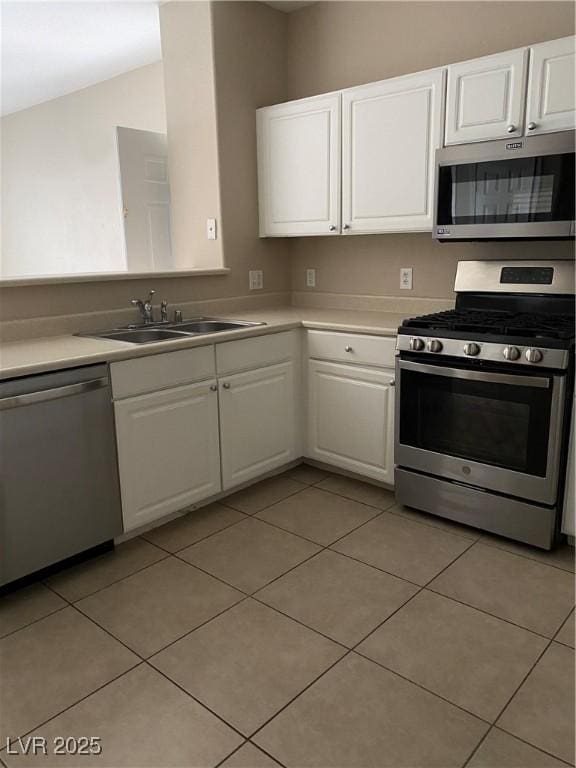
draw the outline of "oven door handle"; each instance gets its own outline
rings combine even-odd
[[[521,374],[514,375],[495,373],[487,373],[464,369],[448,368],[401,360],[400,359],[399,364],[400,369],[408,370],[446,377],[490,383],[539,388],[546,389],[550,388],[550,378],[529,376],[525,376]]]

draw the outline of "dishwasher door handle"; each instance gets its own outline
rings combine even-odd
[[[21,407],[47,401],[54,400],[103,388],[109,385],[109,379],[105,377],[100,378],[40,391],[19,395],[0,398],[0,411]]]

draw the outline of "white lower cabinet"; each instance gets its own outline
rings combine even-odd
[[[394,461],[394,371],[390,369],[380,369],[310,360],[308,371],[308,439],[307,455],[311,458],[393,485]]]
[[[125,532],[134,529],[217,493],[221,490],[220,473],[220,454],[218,434],[218,398],[216,379],[200,382],[117,401],[115,407],[119,467]]]
[[[295,364],[291,361],[223,377],[220,381],[220,436],[222,456],[222,481],[224,490],[257,477],[296,458],[297,448],[297,412],[295,377]]]

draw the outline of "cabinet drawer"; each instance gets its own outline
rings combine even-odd
[[[263,336],[221,343],[216,345],[216,365],[218,375],[230,373],[234,371],[244,370],[285,361],[295,358],[298,352],[299,331],[287,331]]]
[[[392,337],[373,336],[357,334],[349,334],[336,332],[308,331],[308,357],[314,358],[387,367],[394,368],[395,360],[395,347],[396,339]]]
[[[110,365],[113,395],[116,400],[127,397],[177,386],[215,376],[214,345],[191,349],[187,349],[118,362]]]

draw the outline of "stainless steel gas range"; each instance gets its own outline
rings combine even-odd
[[[456,273],[456,309],[406,320],[398,331],[395,469],[396,498],[401,503],[549,550],[557,538],[559,511],[563,498],[570,411],[574,381],[574,263],[570,261],[551,262],[460,262]]]

